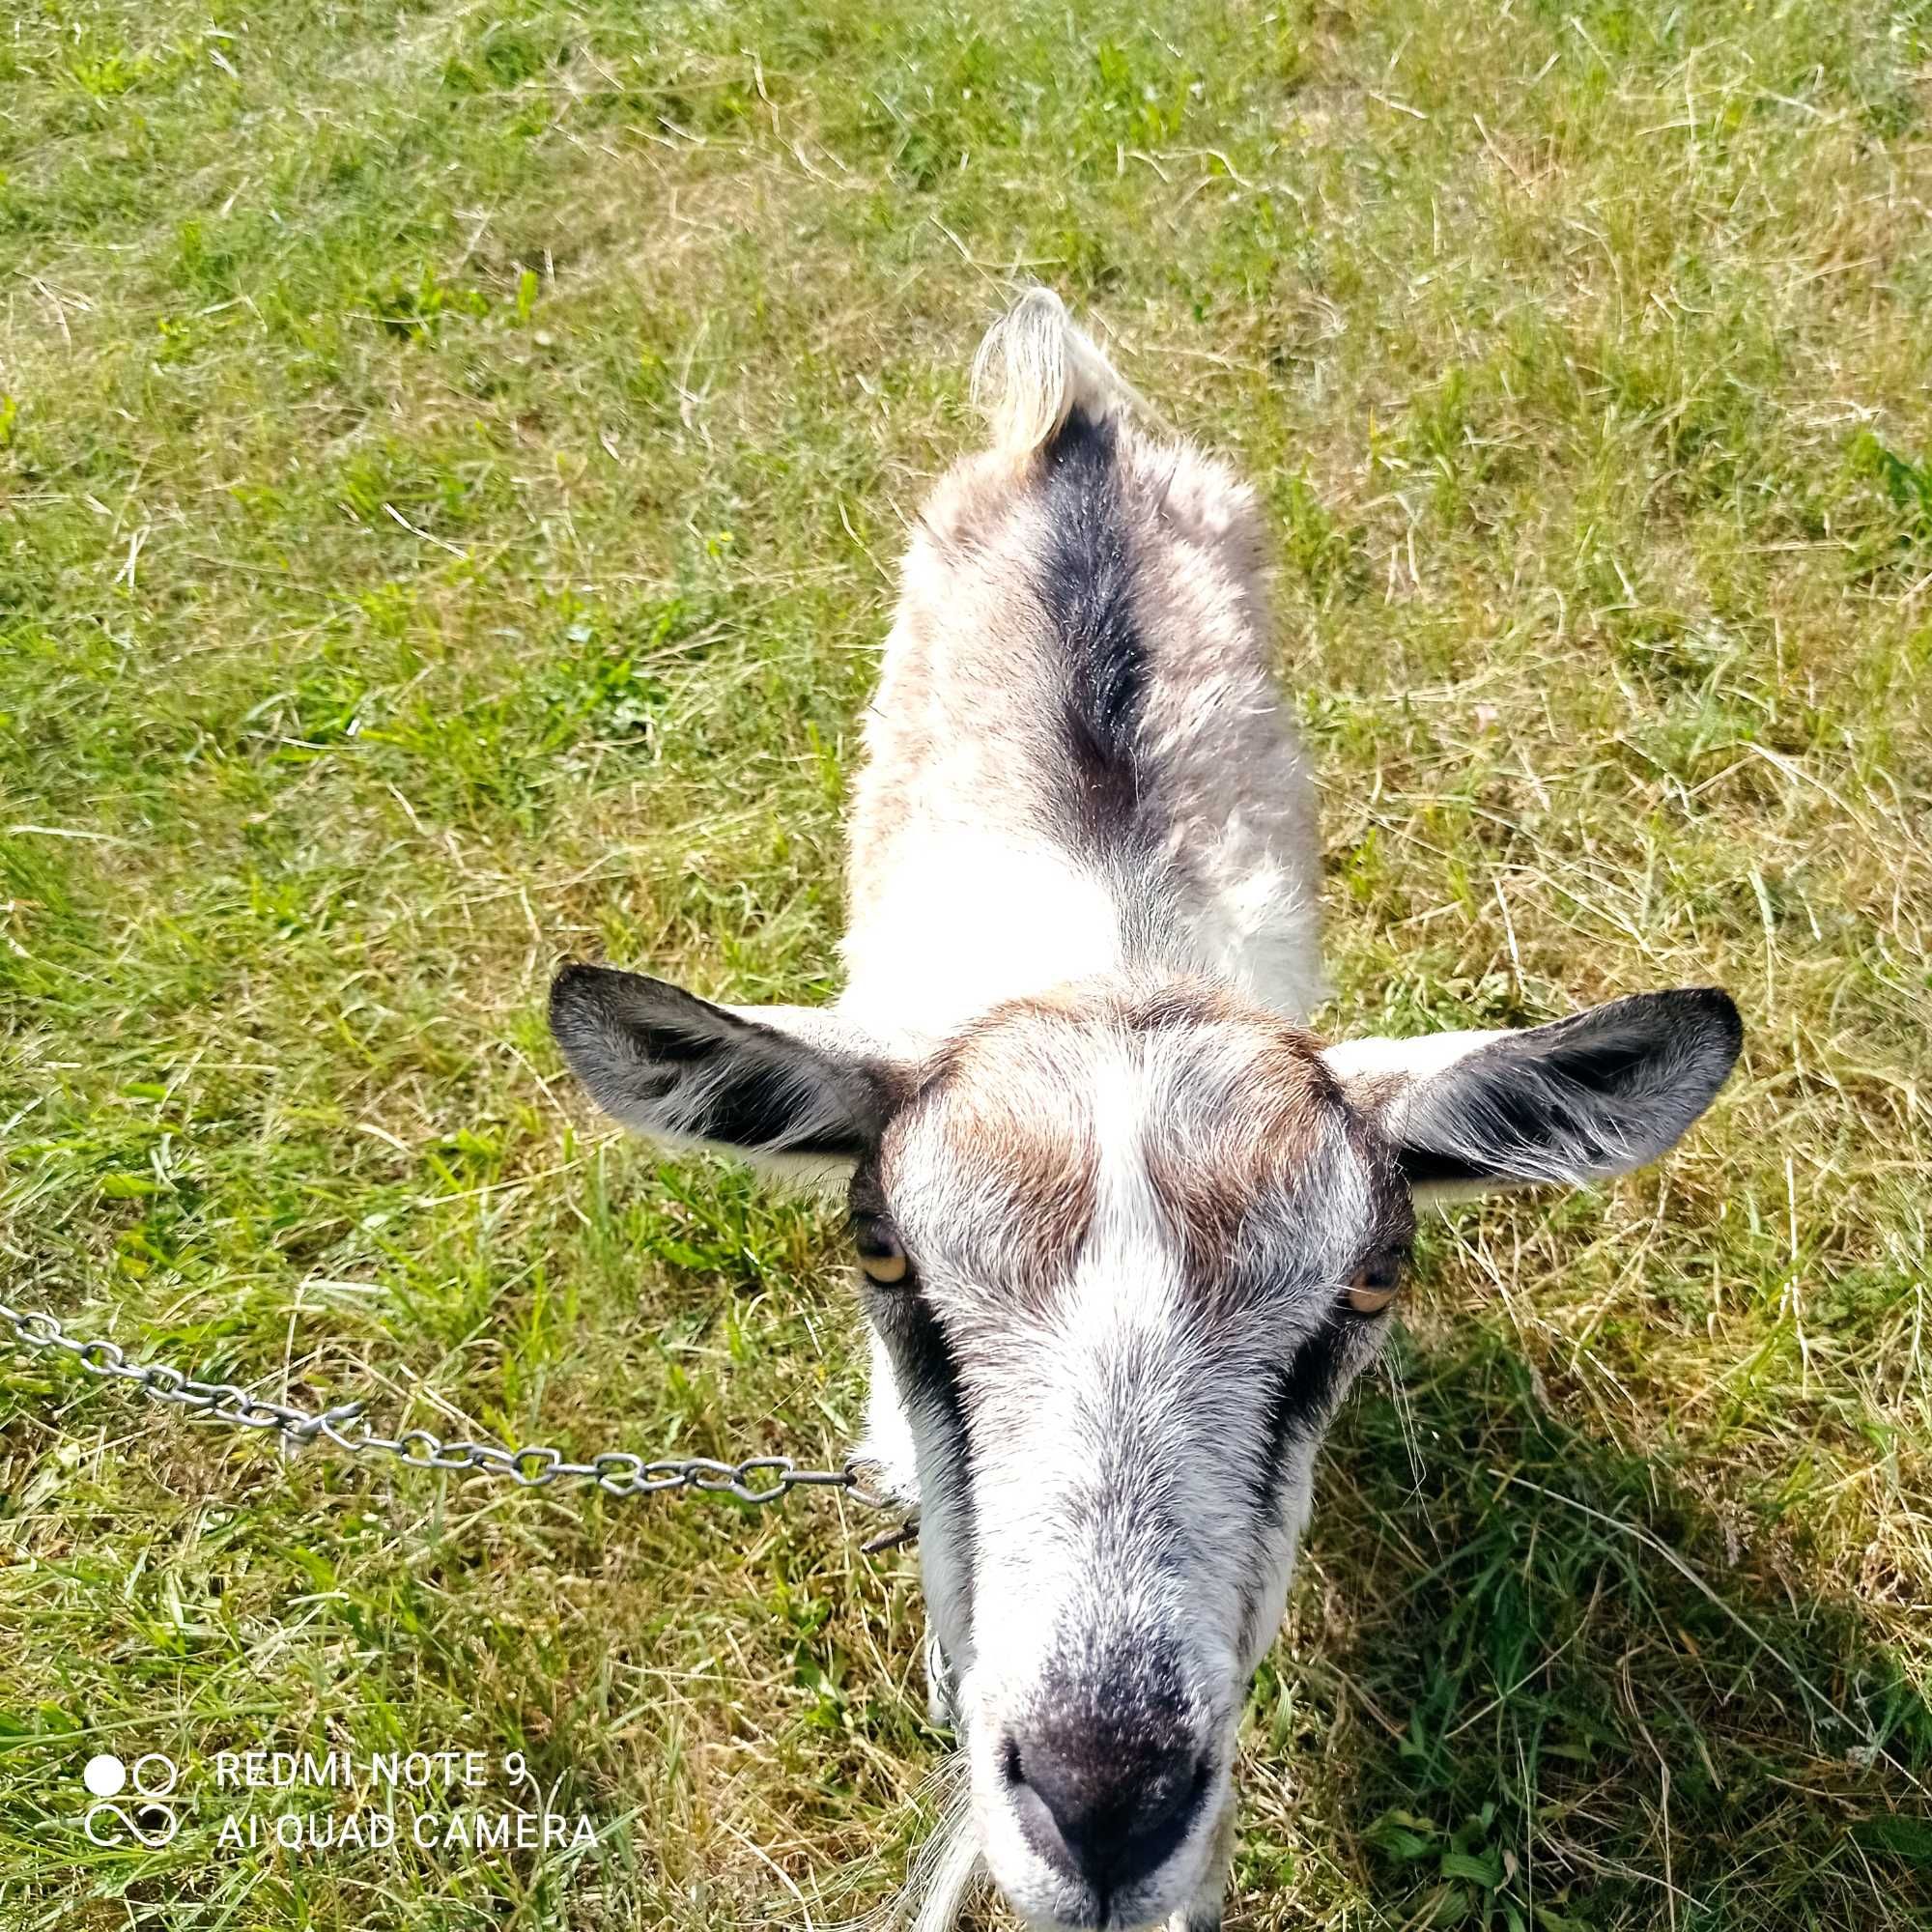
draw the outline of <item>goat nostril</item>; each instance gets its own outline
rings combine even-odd
[[[1044,1735],[1004,1741],[1000,1762],[1017,1824],[1037,1856],[1083,1878],[1102,1896],[1154,1873],[1182,1846],[1200,1814],[1214,1775],[1211,1756],[1151,1747],[1123,1752],[1095,1748],[1091,1740]]]

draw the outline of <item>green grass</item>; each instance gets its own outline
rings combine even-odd
[[[877,4],[25,0],[0,34],[0,1293],[151,1354],[311,1404],[367,1393],[383,1419],[569,1446],[838,1457],[858,1420],[857,1312],[825,1214],[609,1138],[562,1080],[540,1017],[548,971],[566,951],[637,962],[744,1000],[826,996],[840,916],[839,808],[905,519],[973,429],[962,395],[972,345],[1016,281],[1044,278],[1110,331],[1121,366],[1168,417],[1240,461],[1279,533],[1283,668],[1324,777],[1335,1031],[1519,1021],[1647,985],[1722,980],[1746,1008],[1745,1068],[1678,1156],[1610,1190],[1463,1208],[1434,1229],[1394,1375],[1358,1395],[1336,1433],[1289,1623],[1254,1700],[1235,1927],[1867,1928],[1932,1923],[1932,1379],[1925,1330],[1932,994],[1932,11],[1923,0],[1411,0],[1179,7]],[[891,1893],[940,1744],[923,1726],[913,1557],[866,1558],[831,1498],[781,1511],[527,1493],[303,1455],[192,1426],[46,1359],[0,1351],[0,1922],[12,1927],[710,1928],[835,1918]],[[598,1841],[569,1854],[222,1850],[216,1750],[515,1748]],[[158,1853],[87,1845],[78,1768],[99,1749],[177,1755],[194,1795],[186,1830]]]

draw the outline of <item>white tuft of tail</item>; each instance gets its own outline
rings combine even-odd
[[[1075,326],[1059,297],[1043,287],[1029,290],[988,332],[976,355],[972,374],[972,397],[989,417],[996,450],[1016,461],[1023,461],[1051,441],[1076,409],[1096,420],[1139,406],[1139,400],[1092,340]]]

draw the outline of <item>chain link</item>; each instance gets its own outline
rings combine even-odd
[[[129,1362],[120,1345],[106,1339],[78,1340],[51,1313],[17,1311],[0,1302],[0,1319],[25,1348],[68,1353],[90,1375],[133,1382],[151,1399],[237,1427],[273,1432],[299,1447],[322,1436],[353,1456],[384,1455],[416,1468],[486,1473],[535,1490],[568,1479],[590,1484],[613,1496],[641,1496],[683,1491],[728,1496],[762,1507],[806,1488],[841,1489],[862,1506],[883,1509],[890,1505],[864,1488],[857,1463],[849,1461],[839,1469],[800,1469],[785,1456],[755,1456],[734,1463],[706,1458],[649,1460],[629,1451],[605,1451],[585,1463],[571,1462],[554,1446],[527,1445],[514,1450],[467,1438],[443,1440],[425,1428],[410,1428],[393,1437],[378,1435],[363,1418],[363,1401],[341,1403],[316,1412],[260,1398],[236,1384],[199,1381],[168,1364]]]

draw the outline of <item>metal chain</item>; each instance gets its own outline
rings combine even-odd
[[[704,1458],[650,1461],[630,1451],[605,1451],[585,1463],[572,1463],[555,1447],[529,1445],[514,1450],[468,1439],[443,1440],[425,1428],[411,1428],[392,1437],[376,1434],[362,1417],[362,1400],[335,1405],[315,1413],[252,1395],[237,1384],[203,1382],[167,1364],[129,1362],[120,1345],[105,1339],[78,1340],[50,1313],[17,1311],[0,1302],[0,1321],[10,1325],[14,1339],[28,1349],[70,1353],[87,1374],[131,1381],[151,1398],[238,1427],[272,1432],[300,1446],[323,1436],[351,1455],[385,1454],[414,1468],[482,1472],[538,1490],[567,1478],[584,1481],[614,1496],[639,1496],[681,1491],[728,1495],[756,1506],[774,1503],[802,1488],[840,1489],[863,1506],[884,1509],[890,1505],[865,1489],[854,1460],[836,1470],[798,1468],[788,1456],[755,1456],[734,1463]],[[866,1548],[885,1548],[907,1538],[891,1531]]]

